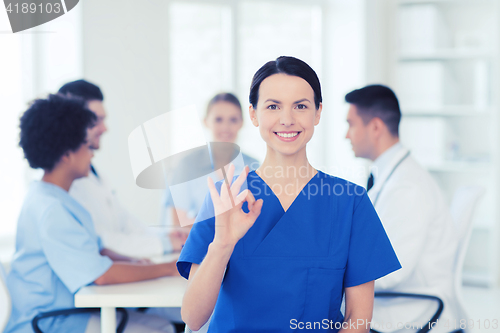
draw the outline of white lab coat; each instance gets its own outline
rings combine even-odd
[[[372,201],[403,268],[374,282],[376,291],[395,291],[439,296],[444,302],[444,310],[439,319],[439,325],[431,330],[431,333],[449,332],[454,331],[455,322],[460,325],[461,314],[454,291],[454,271],[458,242],[456,231],[450,213],[439,188],[430,174],[424,169],[409,155],[394,169],[409,151],[401,146],[379,173],[372,188],[368,193]],[[373,322],[379,324],[379,331],[395,331],[398,323],[427,322],[438,308],[434,301],[393,299],[387,300],[375,299]],[[392,329],[388,329],[388,322],[392,322]],[[393,169],[392,175],[388,178]]]
[[[91,215],[97,235],[101,238],[104,247],[112,250],[123,255],[139,258],[143,258],[163,255],[171,249],[164,249],[170,245],[169,241],[165,239],[166,235],[157,232],[147,226],[128,212],[119,202],[116,196],[107,184],[100,173],[98,173],[99,177],[90,172],[88,177],[81,178],[74,181],[69,192]]]

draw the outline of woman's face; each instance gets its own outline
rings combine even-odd
[[[314,126],[319,123],[322,107],[321,103],[318,109],[315,108],[314,99],[314,92],[309,83],[300,77],[283,74],[274,74],[263,80],[259,89],[259,97],[256,111],[251,105],[250,108],[250,117],[254,125],[259,127],[261,136],[270,148],[283,155],[293,155],[304,149],[307,143],[312,137],[314,130]]]
[[[205,119],[205,125],[211,130],[214,142],[228,142],[233,143],[236,141],[238,132],[242,126],[242,113],[240,108],[232,103],[224,101],[220,101],[212,105],[208,111],[207,117]]]

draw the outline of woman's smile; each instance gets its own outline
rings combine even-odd
[[[301,132],[302,131],[282,131],[280,132],[274,132],[274,133],[281,141],[288,142],[295,141],[299,136]]]

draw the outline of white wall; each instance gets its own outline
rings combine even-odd
[[[166,112],[168,85],[166,68],[167,54],[166,18],[167,1],[159,0],[151,0],[146,3],[129,0],[112,1],[87,0],[82,2],[83,7],[84,63],[84,74],[85,78],[98,84],[105,94],[105,106],[108,113],[107,124],[110,131],[103,136],[101,151],[97,152],[94,160],[97,170],[106,176],[124,205],[148,224],[157,224],[161,191],[142,189],[135,185],[129,160],[127,140],[130,132],[145,121]]]
[[[366,46],[365,60],[366,68],[366,80],[368,84],[375,83],[389,84],[391,77],[391,62],[395,55],[394,32],[390,29],[394,29],[393,24],[394,7],[392,4],[395,0],[366,0],[365,16]]]
[[[355,158],[349,142],[345,137],[348,127],[346,121],[348,106],[344,100],[345,94],[366,84],[365,25],[365,9],[367,0],[336,0],[330,2],[325,15],[325,46],[324,73],[328,73],[322,81],[323,87],[323,117],[321,126],[326,126],[326,136],[327,172],[342,177],[359,184],[365,183],[367,172],[365,166],[366,161]]]

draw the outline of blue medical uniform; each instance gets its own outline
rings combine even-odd
[[[354,184],[318,171],[285,213],[278,199],[264,181],[254,172],[250,172],[247,179],[247,186],[256,198],[264,200],[261,214],[246,234],[237,244],[229,261],[208,332],[287,332],[295,328],[294,323],[321,322],[331,320],[342,323],[343,317],[340,310],[344,289],[372,281],[401,268],[398,260],[380,221],[364,189]],[[188,279],[191,263],[200,264],[207,252],[209,244],[213,241],[215,218],[204,219],[204,216],[213,216],[213,205],[209,194],[176,264],[181,275]],[[328,331],[336,332],[335,325],[329,325]],[[243,207],[248,212],[246,202]]]
[[[74,307],[74,293],[82,287],[91,283],[109,269],[113,263],[110,258],[100,255],[101,246],[99,238],[95,233],[90,214],[64,190],[57,186],[46,182],[37,182],[32,184],[24,202],[18,221],[16,240],[16,252],[6,282],[12,298],[12,314],[5,331],[7,333],[33,332],[30,322],[37,313]],[[45,319],[39,322],[43,332],[85,332],[89,315],[72,315]]]

